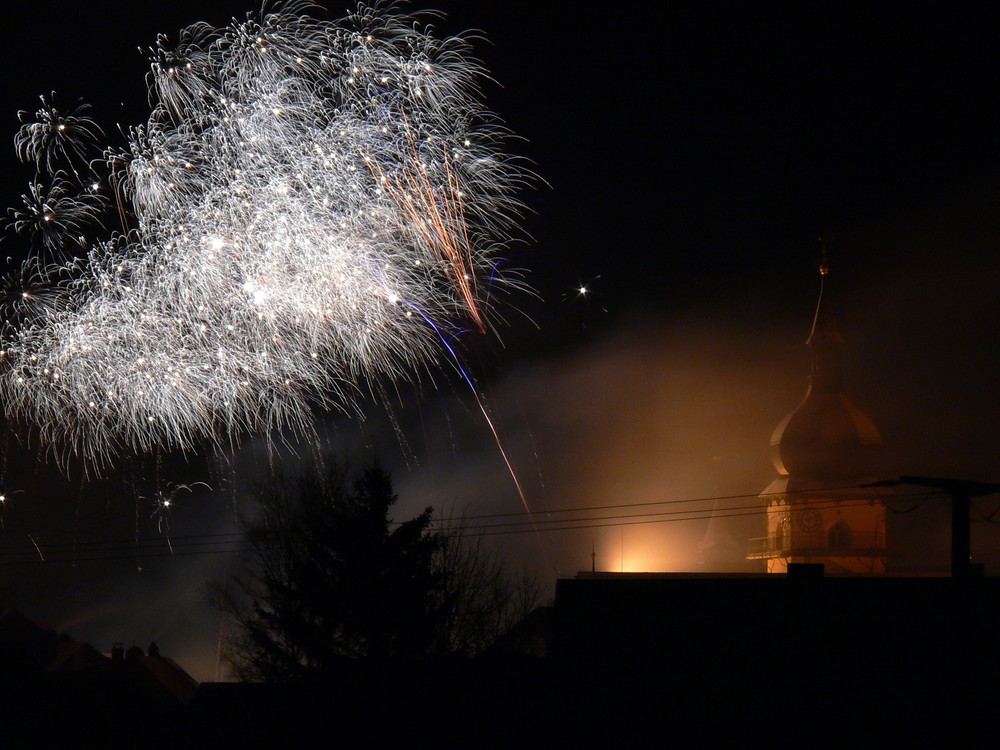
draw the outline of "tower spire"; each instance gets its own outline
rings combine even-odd
[[[779,475],[762,496],[767,504],[768,535],[761,550],[750,554],[753,559],[767,559],[769,572],[784,572],[790,562],[822,562],[833,573],[885,572],[885,502],[861,487],[851,487],[873,476],[879,463],[881,437],[871,420],[853,404],[842,389],[842,339],[834,321],[828,288],[830,269],[825,250],[820,268],[820,292],[807,343],[811,362],[807,391],[801,403],[779,423],[771,438],[772,458]]]
[[[811,367],[805,399],[778,426],[771,439],[773,461],[781,474],[815,478],[868,476],[880,450],[881,438],[872,421],[853,404],[843,391],[842,362],[843,340],[835,323],[827,286],[830,275],[830,268],[825,256],[820,268],[820,292],[807,345],[810,353]]]
[[[839,391],[842,385],[841,351],[843,340],[837,328],[826,288],[830,269],[826,250],[824,246],[822,263],[819,267],[820,279],[820,287],[819,296],[810,334],[806,343],[809,348],[811,362],[810,383],[813,388],[828,391]]]

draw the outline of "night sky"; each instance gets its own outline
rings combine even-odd
[[[485,85],[486,100],[518,136],[509,149],[530,159],[540,180],[526,193],[525,238],[506,253],[510,267],[524,268],[536,295],[512,294],[497,311],[503,321],[490,336],[467,335],[463,349],[533,511],[756,494],[775,476],[768,455],[769,433],[804,394],[808,364],[805,342],[817,296],[821,234],[831,255],[830,295],[847,348],[846,390],[883,432],[889,477],[899,473],[999,481],[997,247],[1000,243],[1000,51],[995,42],[1000,20],[974,4],[809,3],[625,3],[586,13],[580,4],[497,1],[433,3],[448,16],[435,24],[446,34],[479,28],[485,37],[474,48],[498,83]],[[268,460],[257,439],[226,460],[196,456],[130,460],[104,481],[66,478],[11,437],[4,456],[0,601],[108,651],[112,641],[156,641],[199,679],[213,679],[220,618],[205,602],[204,588],[239,565],[234,554],[151,556],[134,539],[231,532]],[[64,103],[84,99],[108,132],[146,119],[145,58],[137,49],[200,19],[218,25],[251,9],[243,2],[176,2],[148,8],[136,3],[38,1],[3,11],[5,39],[1,49],[0,170],[5,205],[15,205],[29,175],[12,153],[18,110],[35,108],[38,94],[56,91]],[[467,387],[446,368],[419,373],[419,384],[394,389],[388,410],[375,398],[361,406],[365,420],[329,417],[319,427],[322,445],[361,461],[377,454],[394,472],[401,519],[430,504],[448,514],[516,513],[523,507],[496,444]],[[546,533],[540,542],[527,533],[483,537],[546,581],[597,565],[613,571],[637,564],[665,570],[695,570],[707,520]],[[897,570],[931,570],[947,557],[947,507],[928,500],[889,521]],[[973,552],[991,574],[1000,573],[1000,538],[990,523],[974,525]],[[87,561],[87,544],[122,541],[102,562]],[[762,536],[759,516],[736,518],[734,533]],[[50,561],[10,564],[29,543]],[[23,243],[8,235],[2,256],[24,257]],[[156,513],[157,491],[176,498],[168,514]],[[976,519],[989,515],[999,504],[993,497],[977,503]],[[76,564],[55,561],[57,549],[75,550]]]

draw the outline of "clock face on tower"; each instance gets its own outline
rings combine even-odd
[[[820,527],[822,523],[822,515],[818,510],[811,508],[807,508],[800,511],[796,514],[796,523],[801,530],[805,532],[810,533],[817,531]]]

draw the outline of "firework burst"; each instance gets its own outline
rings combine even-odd
[[[36,182],[31,183],[27,193],[22,196],[23,208],[9,208],[10,221],[9,227],[18,234],[27,236],[37,247],[51,253],[62,254],[71,246],[83,248],[87,247],[86,231],[100,222],[106,203],[105,198],[94,191],[82,192],[60,172],[56,172],[48,183]]]
[[[463,38],[436,39],[417,21],[386,6],[362,7],[342,22],[318,20],[300,3],[285,3],[220,30],[200,24],[183,31],[176,49],[158,39],[148,77],[152,110],[147,122],[130,130],[125,148],[105,151],[100,162],[118,196],[116,210],[127,229],[96,244],[84,260],[43,267],[31,259],[23,272],[47,293],[7,294],[0,390],[8,414],[34,425],[43,441],[101,464],[124,452],[190,447],[204,440],[227,445],[246,432],[309,431],[315,407],[351,410],[357,390],[376,377],[409,377],[441,353],[436,333],[463,317],[485,331],[490,319],[484,288],[495,281],[496,253],[509,241],[521,208],[515,194],[528,175],[503,149],[508,132],[481,104],[478,85],[484,74]],[[60,160],[80,165],[97,129],[78,112],[64,118],[43,107],[40,125],[22,128],[17,151],[51,175]],[[54,220],[66,236],[96,216],[97,198],[43,214],[41,191],[25,211],[14,214],[15,229],[43,229]]]
[[[99,147],[103,132],[94,120],[87,115],[90,106],[80,102],[72,110],[62,113],[55,104],[55,93],[46,98],[43,94],[40,98],[41,107],[33,113],[26,111],[19,112],[19,118],[23,124],[15,138],[15,150],[19,158],[26,163],[34,163],[39,171],[54,175],[65,166],[77,173],[77,169],[86,172],[89,167],[88,153]]]

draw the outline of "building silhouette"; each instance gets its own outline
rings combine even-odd
[[[810,352],[811,368],[807,392],[802,402],[779,423],[771,438],[772,459],[779,475],[760,496],[766,505],[767,537],[755,541],[747,557],[766,560],[768,573],[786,573],[790,563],[822,564],[829,575],[884,574],[886,570],[886,502],[877,490],[867,485],[878,478],[883,441],[872,420],[853,403],[843,390],[842,338],[837,328],[828,298],[829,269],[825,262],[820,267],[820,295],[807,344]]]
[[[115,644],[109,656],[13,609],[0,609],[0,747],[25,747],[98,746],[115,747],[166,747],[189,730],[182,720],[199,687],[197,682],[171,658],[162,656],[154,642],[146,652],[135,646],[126,650],[122,644]]]

